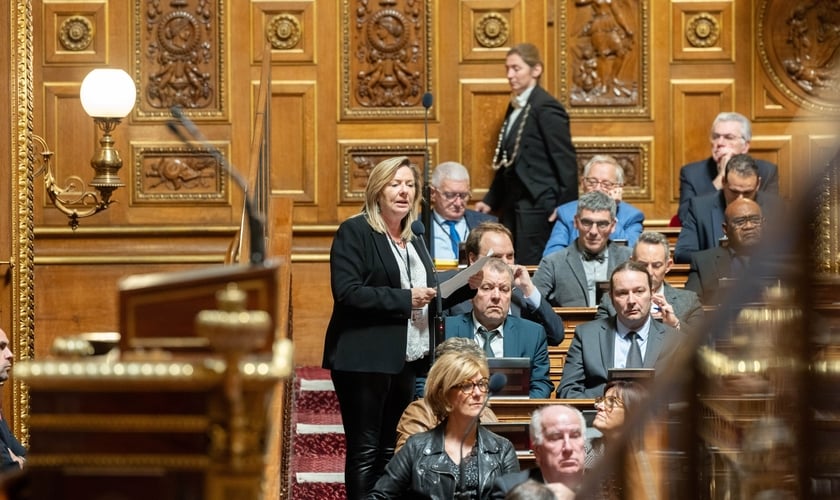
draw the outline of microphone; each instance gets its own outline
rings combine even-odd
[[[459,483],[458,492],[456,492],[456,498],[468,499],[471,497],[465,489],[465,465],[463,455],[463,446],[467,437],[473,428],[477,425],[481,415],[486,408],[489,402],[491,396],[498,394],[507,383],[507,377],[502,373],[495,373],[490,376],[488,383],[488,393],[479,412],[472,420],[468,426],[466,431],[461,441],[460,451],[459,474]]]
[[[423,195],[423,224],[427,227],[432,227],[431,189],[430,180],[430,161],[429,138],[428,128],[429,110],[433,103],[433,95],[429,92],[425,92],[422,98],[422,104],[425,109],[424,118],[424,129],[425,147],[423,180],[424,184]],[[433,250],[431,234],[424,236],[427,247]]]
[[[443,342],[445,335],[445,327],[439,276],[433,260],[425,244],[419,245],[422,249],[422,253],[430,260],[432,267],[434,279],[434,283],[437,293],[435,298],[436,304],[436,313],[434,317],[434,330],[431,336],[431,340],[434,344],[430,346],[430,355],[433,362],[434,360],[434,353],[436,346]],[[422,221],[416,219],[411,226],[412,233],[417,237],[422,239],[425,233],[425,227]]]
[[[166,123],[168,128],[180,141],[194,149],[198,149],[194,146],[195,141],[205,150],[209,152],[242,190],[245,197],[245,205],[250,235],[250,253],[249,260],[252,265],[263,264],[266,252],[264,239],[265,223],[255,207],[253,198],[250,194],[247,182],[241,175],[226,159],[219,149],[211,144],[198,128],[193,121],[188,118],[179,106],[173,106],[170,110],[173,117],[177,120],[177,124],[171,120]],[[179,123],[194,139],[187,138],[178,126]]]

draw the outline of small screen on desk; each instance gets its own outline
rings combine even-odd
[[[490,374],[501,373],[507,377],[507,383],[498,394],[492,396],[495,398],[528,398],[530,390],[530,372],[531,366],[530,359],[526,357],[498,357],[494,358],[488,358],[488,365]]]

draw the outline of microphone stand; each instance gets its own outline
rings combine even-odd
[[[437,292],[435,297],[436,311],[433,321],[434,321],[430,341],[434,345],[430,345],[430,359],[434,363],[435,355],[435,349],[445,339],[445,325],[439,276],[434,261],[431,256],[427,247],[423,244],[419,245],[424,256],[430,260],[432,267],[434,279],[434,284]],[[426,229],[420,220],[415,220],[412,224],[411,228],[414,235],[422,240]]]
[[[255,207],[253,199],[250,195],[248,185],[245,180],[233,166],[229,164],[220,150],[209,142],[193,121],[188,118],[178,106],[173,106],[170,111],[177,120],[190,134],[195,140],[189,140],[181,131],[174,122],[168,121],[167,126],[183,143],[195,149],[193,142],[198,142],[204,150],[210,153],[243,191],[245,198],[245,204],[246,214],[249,226],[250,240],[249,238],[250,253],[249,260],[252,265],[263,264],[266,252],[264,236],[265,232],[265,225],[261,216]]]
[[[430,161],[429,138],[428,128],[429,110],[433,103],[433,96],[430,92],[426,92],[422,98],[422,104],[425,109],[424,118],[424,126],[425,148],[423,178],[423,190],[422,217],[424,226],[427,228],[432,228],[432,211],[430,199],[431,195],[430,176]],[[434,251],[431,234],[431,231],[423,237],[425,242],[433,254]]]

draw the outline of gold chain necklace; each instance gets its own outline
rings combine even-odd
[[[513,152],[510,159],[508,159],[506,150],[502,150],[502,144],[504,137],[504,133],[507,126],[507,120],[502,124],[494,154],[492,168],[495,170],[508,167],[512,165],[519,151],[522,136],[525,124],[527,120],[529,112],[532,104],[528,103],[523,110],[523,115],[518,128],[515,140]],[[501,150],[501,160],[498,159]]]

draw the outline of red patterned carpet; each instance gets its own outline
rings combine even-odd
[[[325,500],[345,498],[344,475],[345,444],[339,409],[328,370],[312,367],[296,368],[293,397],[291,460],[289,481],[292,500]]]

